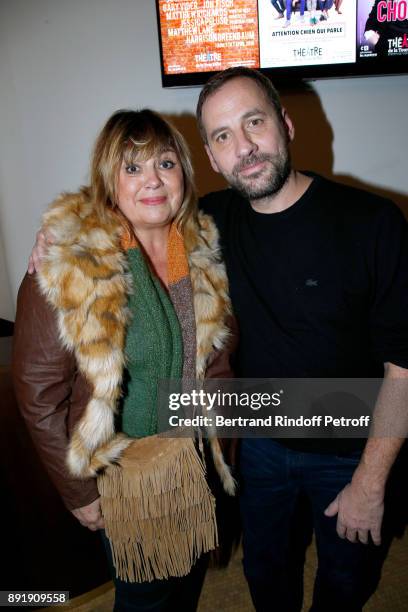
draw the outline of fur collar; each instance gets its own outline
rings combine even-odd
[[[109,212],[103,224],[97,219],[88,196],[87,189],[74,194],[64,194],[57,199],[44,216],[43,226],[50,230],[55,238],[38,276],[41,290],[50,304],[56,309],[60,339],[67,349],[74,352],[80,371],[91,384],[93,391],[83,416],[75,428],[68,452],[68,465],[72,474],[81,477],[94,476],[98,470],[116,460],[131,441],[123,434],[114,434],[114,419],[117,400],[120,394],[124,361],[124,343],[128,318],[127,297],[132,288],[130,278],[127,273],[126,258],[119,246],[122,229],[115,215]],[[211,217],[199,212],[198,226],[185,231],[185,244],[190,266],[190,274],[193,289],[197,339],[196,375],[199,380],[204,377],[208,358],[212,351],[223,347],[228,336],[225,318],[231,311],[226,273],[220,255],[217,229]]]

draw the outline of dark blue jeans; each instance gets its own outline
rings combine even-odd
[[[258,612],[299,612],[302,606],[304,550],[308,540],[304,535],[310,527],[305,514],[299,506],[299,499],[303,496],[308,499],[317,546],[318,564],[311,612],[358,612],[376,588],[389,542],[377,547],[372,544],[365,545],[341,539],[336,532],[336,518],[324,517],[324,510],[350,480],[359,461],[360,453],[341,456],[307,453],[291,450],[270,439],[242,439],[240,463],[242,484],[241,497],[241,508],[243,527],[244,570],[255,607]]]
[[[271,4],[272,4],[276,11],[282,15],[284,14],[285,7],[284,0],[271,0]]]
[[[291,20],[292,8],[292,0],[286,0],[286,16],[287,20]],[[306,0],[300,0],[300,15],[303,16],[305,11],[305,4]]]
[[[106,536],[104,531],[101,531],[115,587],[115,603],[113,612],[175,612],[196,612],[199,598],[202,588],[208,563],[208,554],[202,555],[187,576],[180,578],[172,578],[165,580],[155,580],[151,582],[135,583],[126,582],[116,578],[109,541]]]

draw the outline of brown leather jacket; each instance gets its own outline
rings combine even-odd
[[[26,275],[19,289],[13,348],[13,380],[18,403],[37,450],[53,482],[68,509],[74,509],[88,505],[98,497],[98,492],[95,478],[75,479],[70,475],[66,466],[66,453],[72,431],[81,417],[90,397],[90,389],[85,380],[78,371],[74,355],[64,348],[58,336],[56,314],[40,292],[34,275]],[[235,321],[230,319],[229,323],[233,332],[227,345],[222,351],[214,351],[209,358],[206,377],[217,378],[232,377],[230,358],[237,342],[236,326]]]

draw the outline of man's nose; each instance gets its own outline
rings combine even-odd
[[[238,157],[243,158],[249,157],[252,154],[257,150],[257,145],[253,141],[248,133],[243,129],[236,135],[236,153]]]

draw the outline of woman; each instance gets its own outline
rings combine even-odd
[[[225,271],[219,256],[217,231],[210,217],[197,212],[192,169],[188,150],[182,136],[163,119],[150,110],[116,112],[108,121],[97,139],[92,159],[90,185],[73,194],[61,194],[44,216],[43,225],[55,239],[36,278],[27,274],[19,291],[14,348],[14,379],[18,401],[34,441],[63,500],[82,525],[94,530],[106,527],[116,565],[116,610],[163,610],[178,609],[195,610],[206,567],[203,554],[217,544],[213,520],[214,500],[201,479],[202,467],[191,439],[167,452],[158,438],[157,387],[159,379],[186,379],[229,376],[228,366],[230,305]],[[235,485],[215,437],[211,442],[214,463],[226,491],[232,493]],[[170,530],[182,520],[184,527],[175,534]],[[168,505],[176,514],[167,517]],[[192,494],[199,496],[188,507]],[[102,508],[96,480],[102,493]],[[148,494],[155,487],[155,498]],[[168,476],[158,483],[164,472]]]

